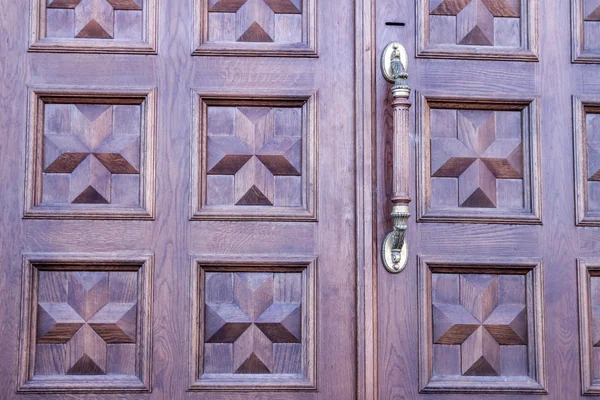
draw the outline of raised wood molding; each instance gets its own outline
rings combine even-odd
[[[590,161],[589,156],[597,153],[600,149],[594,149],[590,148],[591,143],[588,142],[588,129],[590,129],[587,119],[588,114],[596,114],[600,114],[600,98],[596,97],[581,97],[573,96],[573,124],[574,144],[576,207],[576,217],[577,225],[582,226],[600,226],[600,209],[596,203],[595,207],[590,207],[591,198],[597,198],[597,195],[600,191],[600,183],[597,171],[590,171],[590,165],[595,166],[598,162],[597,157]],[[595,132],[594,136],[599,138],[600,132]],[[596,187],[590,187],[593,183]],[[595,118],[600,118],[599,115]]]
[[[191,259],[191,309],[190,377],[189,391],[230,391],[237,390],[248,391],[269,389],[274,390],[312,390],[317,389],[316,347],[317,343],[317,296],[316,278],[317,261],[316,257],[300,256],[279,257],[254,255],[250,257],[239,256],[193,255]],[[207,272],[254,273],[290,273],[301,274],[301,305],[302,309],[301,324],[302,336],[301,372],[293,374],[204,373],[203,360],[205,337],[204,329],[205,311],[205,278]]]
[[[300,36],[302,40],[295,42],[278,42],[276,38],[269,38],[273,41],[261,40],[259,36],[244,41],[228,40],[216,41],[209,38],[210,16],[208,0],[194,0],[194,23],[192,55],[212,55],[219,56],[223,55],[261,57],[318,57],[317,44],[317,0],[300,0],[301,7],[300,14],[302,20]],[[278,12],[284,15],[285,3],[280,1],[277,6],[282,7]],[[262,35],[266,36],[267,32],[261,31]],[[233,10],[228,10],[227,14],[231,14]],[[259,30],[263,29],[258,24]],[[234,19],[233,25],[237,25]],[[233,8],[237,7],[234,3]]]
[[[128,252],[118,253],[23,253],[21,327],[19,359],[18,392],[48,393],[57,392],[147,392],[151,391],[152,328],[153,255]],[[40,271],[53,272],[64,276],[63,272],[135,272],[137,276],[137,320],[135,372],[134,374],[86,374],[77,376],[68,373],[64,375],[55,374],[47,375],[35,373],[36,360],[38,296]],[[55,283],[60,281],[57,276]]]
[[[200,93],[192,90],[194,109],[194,119],[192,149],[192,201],[191,220],[241,220],[270,221],[317,221],[318,192],[317,179],[318,174],[317,131],[317,92],[288,92],[285,96],[260,91],[252,94],[228,92]],[[301,132],[299,137],[301,141],[301,170],[299,176],[301,183],[299,206],[293,206],[245,204],[236,203],[234,199],[231,204],[208,204],[208,135],[208,110],[209,106],[236,108],[296,108],[301,110]],[[265,203],[270,202],[265,198]],[[257,133],[266,134],[262,131]]]
[[[46,13],[48,8],[46,0],[30,0],[30,23],[29,52],[57,52],[80,53],[111,53],[134,54],[157,54],[158,30],[158,0],[144,0],[142,9],[141,34],[141,40],[119,39],[112,39],[47,37]]]
[[[508,259],[504,258],[448,257],[418,256],[419,318],[419,388],[422,393],[453,393],[457,392],[474,393],[498,393],[545,394],[547,385],[545,354],[545,339],[543,315],[543,278],[542,263],[540,259],[520,258]],[[525,284],[524,290],[526,302],[527,340],[527,373],[523,376],[482,376],[487,374],[462,374],[447,376],[434,376],[434,330],[432,312],[432,274],[482,274],[489,277],[506,275],[523,276]],[[476,306],[477,297],[466,296]],[[450,292],[450,288],[444,288],[444,295]],[[489,307],[491,303],[484,303]]]
[[[541,224],[541,172],[540,168],[539,113],[537,99],[500,99],[478,98],[458,98],[419,93],[415,93],[416,101],[417,163],[417,191],[418,195],[417,208],[417,217],[419,222],[489,223],[517,224]],[[432,171],[431,116],[431,109],[444,110],[498,112],[507,111],[520,112],[522,116],[521,128],[523,155],[522,168],[523,204],[522,208],[508,208],[493,206],[479,206],[463,205],[436,207],[432,206],[432,182],[436,171]],[[444,173],[441,178],[455,175]],[[473,161],[480,156],[475,155]]]
[[[600,63],[600,51],[598,48],[598,43],[590,43],[593,45],[588,48],[586,39],[593,38],[591,37],[597,38],[597,35],[592,34],[588,38],[585,33],[586,27],[586,22],[596,24],[600,24],[596,16],[593,21],[586,21],[586,16],[584,10],[585,6],[585,2],[590,0],[571,0],[571,15],[572,21],[571,25],[572,29],[571,35],[572,39],[572,63],[589,63],[591,64]]]
[[[361,400],[377,400],[379,395],[378,384],[378,360],[377,279],[379,262],[377,239],[377,210],[375,190],[377,165],[375,152],[377,148],[375,122],[375,79],[378,72],[377,63],[378,54],[375,54],[375,0],[355,0],[355,7],[355,55],[356,152],[356,179],[357,281],[357,398]]]
[[[29,99],[27,137],[27,151],[24,211],[24,218],[63,219],[140,219],[153,220],[155,215],[155,158],[156,136],[156,89],[132,89],[64,87],[34,87],[29,89]],[[141,106],[139,191],[139,201],[136,206],[92,204],[43,203],[42,186],[44,147],[44,109],[46,104],[76,104],[137,105]]]
[[[600,305],[596,303],[598,298],[598,294],[593,292],[598,289],[598,285],[592,285],[591,279],[600,280],[600,259],[577,259],[578,277],[578,288],[580,333],[581,363],[581,380],[582,394],[587,395],[600,395],[600,381],[598,367],[596,361],[598,357],[593,354],[598,352],[597,343],[593,343],[599,336],[600,332],[596,332],[600,326],[598,319],[600,316],[593,310]]]
[[[464,45],[458,44],[431,44],[430,37],[430,0],[418,0],[417,7],[417,57],[430,58],[459,59],[504,60],[527,61],[538,61],[539,47],[538,18],[538,0],[524,0],[520,2],[521,8],[519,18],[521,22],[519,33],[521,42],[519,46],[476,45],[468,44]],[[453,3],[452,7],[460,3]],[[491,30],[495,29],[492,23]],[[468,4],[463,1],[462,5]]]

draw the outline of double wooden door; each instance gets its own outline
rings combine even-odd
[[[351,1],[281,0],[53,0],[1,1],[0,9],[0,228],[0,331],[0,398],[36,399],[230,399],[353,398],[356,394],[356,269],[354,155],[354,6]]]
[[[573,399],[600,394],[600,314],[600,140],[600,2],[589,0],[546,1],[528,0],[418,0],[399,3],[385,0],[377,2],[377,52],[392,40],[406,45],[409,55],[409,84],[412,88],[410,181],[412,202],[407,237],[409,260],[405,270],[396,276],[378,270],[378,393],[380,399]],[[379,74],[376,87],[378,155],[386,154],[392,133],[389,85]],[[391,228],[388,220],[390,169],[378,169],[378,244]]]

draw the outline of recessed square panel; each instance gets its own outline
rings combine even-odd
[[[574,98],[574,124],[576,173],[577,225],[592,226],[600,226],[600,101],[592,99],[584,99]]]
[[[316,0],[213,0],[207,1],[195,0],[196,10],[195,48],[194,55],[300,56],[316,56]]]
[[[152,54],[156,53],[156,14],[157,0],[31,0],[31,10],[32,28],[30,40],[30,51],[117,53],[135,53]]]
[[[572,33],[573,61],[577,63],[600,63],[600,3],[595,0],[572,0]]]
[[[481,100],[428,98],[421,95],[417,110],[420,119],[419,169],[419,197],[418,208],[420,221],[449,222],[517,223],[540,223],[539,184],[536,107],[534,101],[489,101]]]
[[[150,297],[151,257],[113,257],[109,259],[93,256],[74,258],[69,255],[26,255],[25,260],[25,276],[23,297],[24,315],[22,323],[21,364],[19,380],[19,391],[104,391],[108,390],[149,391],[150,351]]]
[[[253,260],[251,266],[240,260],[212,260],[201,257],[193,261],[194,277],[194,342],[196,346],[193,353],[192,390],[263,389],[268,386],[274,390],[314,387],[314,259],[302,259],[279,261],[273,259]]]
[[[578,260],[578,287],[579,291],[580,323],[581,364],[582,376],[582,393],[586,395],[600,395],[600,369],[598,361],[600,360],[600,260],[596,259],[589,259],[587,260]]]
[[[70,94],[33,91],[31,95],[31,119],[28,139],[29,153],[25,216],[35,218],[139,218],[148,219],[153,217],[154,183],[154,93]]]
[[[471,0],[467,1],[445,0],[418,0],[418,9],[419,18],[417,31],[418,39],[418,56],[436,58],[462,58],[537,61],[537,1],[529,0]]]
[[[420,260],[420,286],[422,295],[420,304],[422,327],[420,338],[421,369],[420,374],[422,392],[519,392],[544,393],[545,379],[542,325],[541,265],[537,261],[509,260],[447,260],[427,258]]]
[[[197,172],[197,181],[194,185],[194,219],[266,219],[315,220],[316,193],[314,189],[316,180],[315,121],[313,99],[308,97],[253,100],[200,97],[198,101],[199,125],[194,143],[199,145],[193,154]]]

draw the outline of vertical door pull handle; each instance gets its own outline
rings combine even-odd
[[[392,170],[392,199],[393,207],[391,215],[394,225],[393,231],[389,232],[385,237],[382,248],[382,258],[384,266],[389,273],[399,273],[405,268],[408,258],[408,252],[406,240],[407,222],[410,216],[409,207],[410,200],[409,187],[410,162],[409,111],[411,104],[409,100],[410,88],[407,83],[408,75],[408,55],[405,49],[400,43],[392,42],[385,47],[381,59],[381,70],[386,80],[394,85],[391,87],[393,116]]]

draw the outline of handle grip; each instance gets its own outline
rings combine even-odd
[[[411,104],[409,100],[410,89],[407,83],[408,75],[408,56],[406,50],[400,43],[392,42],[384,49],[381,60],[381,67],[382,73],[387,81],[394,84],[391,89],[393,114],[392,189],[392,197],[393,209],[391,214],[394,224],[394,229],[386,235],[383,243],[382,258],[384,266],[389,273],[399,273],[405,268],[408,258],[408,253],[406,239],[407,222],[410,216],[409,207],[410,200],[409,189],[410,159],[409,112]]]

